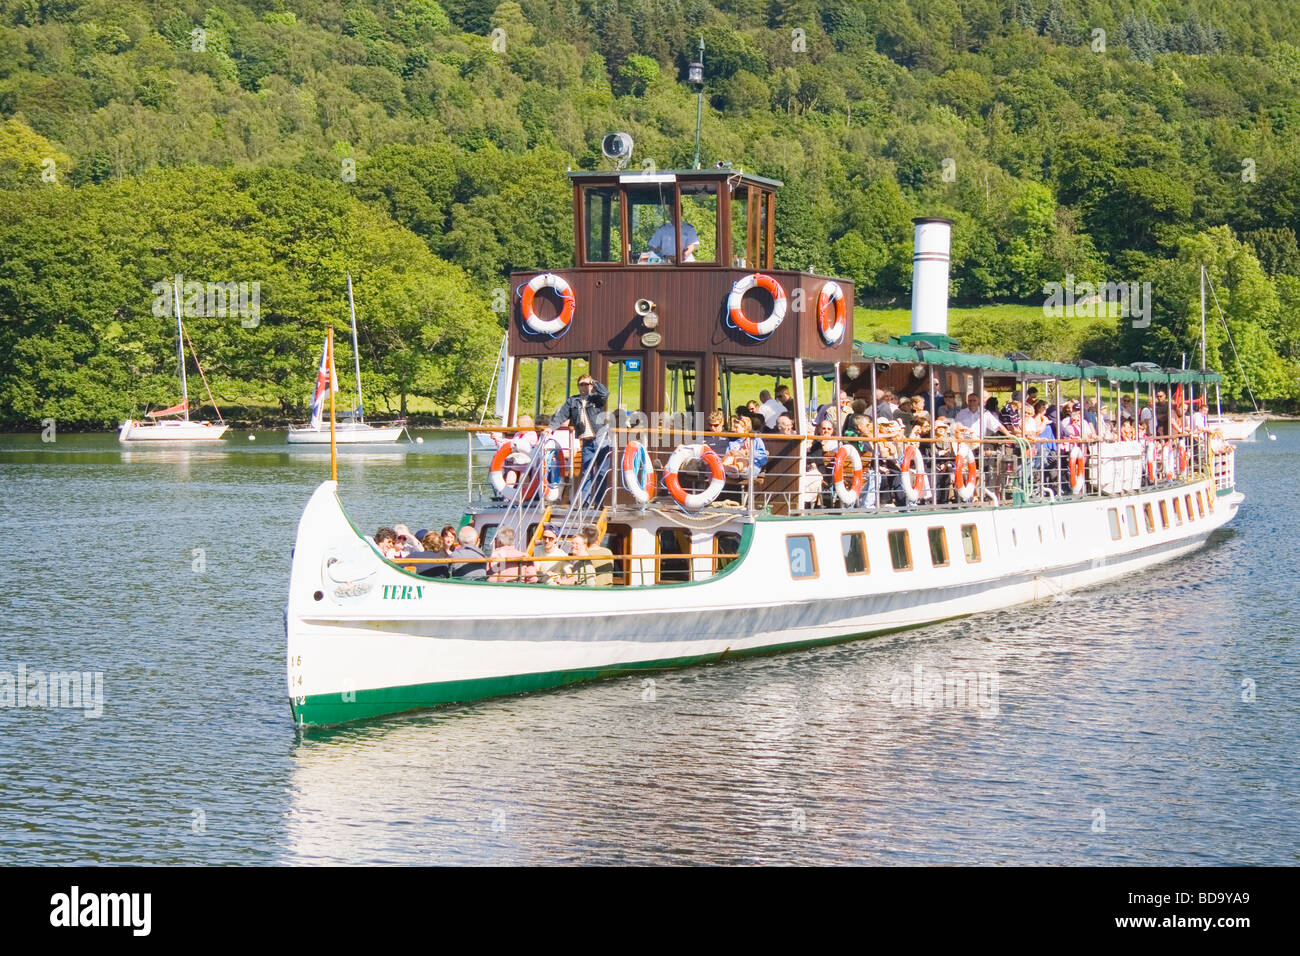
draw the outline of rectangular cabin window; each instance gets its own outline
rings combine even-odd
[[[623,259],[622,213],[619,186],[591,186],[583,188],[584,254],[586,263],[621,263]]]
[[[981,559],[977,525],[972,524],[961,525],[961,531],[964,555],[967,563],[978,563]]]
[[[1139,530],[1135,506],[1129,504],[1126,508],[1126,521],[1128,528],[1128,532],[1130,536],[1138,536]]]
[[[944,567],[949,565],[949,557],[945,529],[941,527],[933,527],[928,529],[928,537],[932,566],[937,567]]]
[[[1190,493],[1184,496],[1184,498],[1186,509],[1187,521],[1192,521],[1195,516],[1193,512],[1193,507]]]
[[[895,571],[911,570],[913,566],[910,548],[909,534],[907,530],[894,530],[888,532],[888,541],[892,566]]]
[[[626,187],[629,240],[629,261],[634,264],[653,265],[675,263],[677,259],[676,228],[673,213],[675,201],[675,189],[672,182]]]
[[[612,584],[625,586],[631,583],[630,563],[625,557],[631,550],[631,526],[622,524],[609,524],[601,544],[610,550],[615,557],[612,579]]]
[[[1143,510],[1147,533],[1154,533],[1156,529],[1152,507],[1149,502],[1144,505]]]
[[[656,583],[665,583],[686,582],[692,580],[691,537],[689,530],[676,527],[663,527],[656,530]]]
[[[818,574],[815,550],[812,535],[787,535],[786,542],[791,577],[797,579],[816,578]]]
[[[1172,500],[1175,519],[1177,525],[1183,525],[1183,519],[1180,500],[1175,496]]]
[[[869,562],[866,549],[865,534],[861,532],[843,533],[841,539],[845,570],[850,575],[869,573]]]
[[[1160,500],[1158,503],[1158,507],[1160,515],[1162,529],[1166,530],[1170,527],[1170,523],[1167,505],[1165,500]]]
[[[1112,540],[1119,540],[1121,537],[1121,531],[1118,510],[1111,507],[1108,511],[1108,518]]]
[[[732,267],[737,268],[758,268],[757,262],[750,261],[749,244],[749,188],[741,185],[732,193],[730,201]]]
[[[733,532],[719,532],[713,536],[713,549],[714,557],[713,568],[715,573],[723,570],[731,564],[739,553],[741,535]]]
[[[490,525],[484,525],[480,530],[480,541],[479,548],[486,554],[490,554],[498,525],[492,524]]]
[[[683,184],[680,188],[681,223],[683,255],[681,261],[687,263],[715,264],[718,260],[718,185],[714,183]]]

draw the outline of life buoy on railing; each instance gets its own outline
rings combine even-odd
[[[1069,480],[1071,492],[1075,494],[1083,494],[1086,485],[1085,478],[1087,454],[1082,446],[1075,444],[1071,449],[1069,456]]]
[[[829,346],[836,346],[843,340],[847,327],[847,309],[846,298],[840,285],[833,281],[826,281],[818,295],[818,329],[823,342]],[[834,322],[829,321],[833,310]]]
[[[1145,459],[1146,473],[1149,483],[1153,485],[1157,482],[1157,465],[1156,446],[1154,441],[1147,441],[1145,447]]]
[[[1177,453],[1177,470],[1180,477],[1186,476],[1188,472],[1190,465],[1189,453],[1185,444],[1180,442]]]
[[[495,493],[509,501],[513,499],[516,489],[505,481],[504,468],[507,459],[514,449],[511,441],[507,440],[500,445],[495,454],[489,467],[489,481]]]
[[[856,447],[847,443],[841,443],[837,451],[832,472],[832,482],[837,498],[847,507],[851,507],[858,501],[864,481],[864,472],[861,456]],[[847,485],[845,481],[845,464],[849,465],[850,479]]]
[[[692,513],[703,509],[717,498],[725,483],[725,474],[721,458],[710,448],[702,443],[677,446],[665,467],[664,484],[672,497],[683,510]],[[703,491],[689,494],[682,488],[678,479],[678,471],[688,460],[700,460],[710,467],[711,477],[710,483]]]
[[[517,485],[512,485],[505,480],[504,468],[510,456],[515,450],[513,440],[505,440],[496,451],[489,467],[489,481],[495,493],[507,502],[511,502],[521,491],[530,496],[536,492],[537,484],[535,480],[530,489],[524,490]],[[540,483],[543,496],[547,502],[554,503],[561,497],[564,483],[563,469],[559,464],[559,447],[554,438],[547,436],[542,442],[554,445],[554,449],[546,449],[543,453],[545,457],[540,476]]]
[[[968,502],[972,500],[975,491],[978,475],[978,467],[973,452],[967,444],[959,445],[955,463],[954,486],[961,501]]]
[[[569,283],[562,277],[552,273],[543,273],[535,276],[522,288],[521,309],[523,323],[527,330],[534,333],[556,336],[566,330],[573,318],[576,306],[576,298]],[[562,309],[555,319],[548,320],[540,320],[533,308],[535,293],[545,287],[553,288],[562,300]]]
[[[1171,443],[1165,443],[1162,449],[1162,463],[1164,476],[1166,480],[1172,480],[1177,477],[1176,462],[1176,457]]]
[[[625,447],[622,464],[623,485],[638,505],[645,505],[653,498],[655,490],[655,474],[653,464],[647,451],[639,442],[632,440]]]
[[[901,464],[901,479],[906,500],[910,504],[914,504],[918,501],[929,497],[929,489],[928,478],[924,465],[924,458],[916,445],[908,445]]]
[[[740,279],[735,283],[727,301],[728,318],[732,325],[754,338],[764,338],[770,335],[781,325],[787,310],[787,299],[785,291],[777,280],[765,274],[754,273]],[[762,288],[769,292],[773,300],[772,310],[766,319],[756,323],[745,317],[742,308],[742,301],[746,292],[755,287]]]

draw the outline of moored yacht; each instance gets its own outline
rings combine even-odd
[[[1047,362],[963,353],[947,332],[949,222],[917,219],[911,332],[887,344],[854,342],[851,281],[775,268],[776,181],[729,168],[652,173],[574,172],[575,266],[513,275],[506,414],[489,449],[469,435],[465,517],[490,555],[492,538],[506,527],[530,558],[515,562],[512,581],[457,578],[473,561],[449,559],[451,578],[412,573],[412,561],[385,557],[343,511],[334,479],[317,487],[298,525],[286,609],[288,695],[298,725],[328,724],[623,674],[861,638],[1050,597],[1117,578],[1194,551],[1238,511],[1231,447],[1189,427],[1190,400],[1219,382],[1215,373]],[[985,394],[1023,401],[1033,388],[1056,408],[1078,401],[1080,411],[1049,429],[984,412]],[[935,410],[946,391],[972,400],[960,416],[897,415],[877,397],[886,390]],[[563,540],[592,529],[610,556],[543,552],[541,537],[550,528]],[[584,386],[560,414],[543,407],[540,384],[552,368]],[[1151,435],[1120,415],[1121,396],[1150,411]],[[526,566],[555,567],[567,586],[532,583]],[[1190,394],[1188,405],[1156,404],[1156,389],[1170,396],[1177,385]],[[746,401],[779,384],[788,389],[751,413]]]

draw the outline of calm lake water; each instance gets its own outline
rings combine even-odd
[[[0,708],[0,863],[363,863],[840,863],[1293,864],[1300,860],[1297,604],[1300,578],[1300,426],[1280,425],[1238,451],[1238,482],[1248,499],[1236,521],[1193,557],[1064,599],[853,644],[611,681],[307,734],[292,726],[285,690],[283,616],[291,546],[302,505],[328,471],[328,451],[286,448],[282,434],[234,435],[214,448],[121,450],[113,435],[0,436],[0,573],[4,588],[0,670],[102,672],[104,704],[98,719],[76,709]],[[459,515],[465,486],[464,434],[424,432],[424,445],[340,454],[341,496],[358,524],[440,525]],[[924,677],[983,674],[981,707],[911,705],[915,668]]]

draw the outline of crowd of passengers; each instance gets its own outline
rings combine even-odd
[[[375,545],[383,556],[422,576],[473,581],[512,582],[563,586],[568,585],[610,586],[613,580],[614,560],[612,552],[601,544],[599,531],[595,525],[588,525],[562,543],[558,531],[550,524],[543,527],[531,557],[517,546],[515,529],[501,526],[494,535],[490,555],[483,552],[477,530],[469,524],[458,530],[447,525],[439,531],[421,529],[413,534],[404,523],[391,527],[380,527],[374,536]]]
[[[1154,403],[1136,409],[1132,395],[1121,396],[1117,415],[1093,398],[1082,401],[1063,397],[1057,404],[1040,398],[1036,387],[1015,391],[1004,405],[994,395],[969,393],[961,403],[956,392],[944,389],[935,375],[933,399],[928,388],[918,394],[898,396],[886,388],[839,393],[838,401],[821,405],[812,416],[814,437],[804,440],[806,471],[798,483],[803,506],[838,507],[832,476],[840,444],[847,441],[860,452],[866,472],[861,507],[906,503],[902,467],[909,444],[921,451],[928,478],[920,497],[943,504],[958,500],[953,476],[960,446],[982,438],[1025,438],[1034,467],[1060,493],[1069,493],[1066,462],[1072,443],[1177,436],[1207,431],[1203,397],[1188,405],[1175,395],[1172,422],[1167,392],[1158,389]],[[738,500],[747,479],[762,476],[771,463],[765,436],[774,443],[783,436],[797,437],[797,410],[789,386],[781,385],[736,408],[730,418],[717,410],[708,417],[708,430],[699,440],[719,455],[728,485],[720,500]],[[588,502],[602,499],[608,483],[610,442],[604,414],[609,389],[583,374],[577,390],[550,419],[550,428],[572,427],[581,444],[579,497]],[[1017,445],[985,445],[985,485],[996,484],[995,474],[1011,472],[1022,453]],[[531,417],[521,416],[512,442],[514,467],[520,468],[540,440]],[[709,480],[699,466],[683,470],[682,485],[694,490]]]

